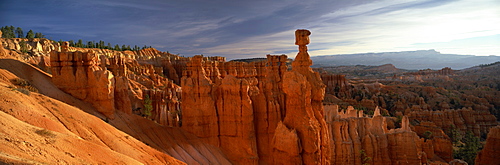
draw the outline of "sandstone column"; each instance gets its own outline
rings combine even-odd
[[[285,117],[283,123],[289,129],[295,130],[298,136],[300,147],[298,156],[301,156],[303,164],[330,164],[330,139],[329,131],[323,116],[323,108],[322,101],[324,97],[325,86],[322,81],[318,73],[313,71],[310,67],[312,62],[307,51],[307,44],[309,44],[309,39],[310,31],[300,29],[295,32],[296,38],[296,43],[299,47],[299,52],[292,64],[292,70],[285,73],[283,77],[283,90],[286,95],[286,108]],[[282,158],[279,151],[284,147],[279,145],[293,145],[297,142],[293,142],[293,144],[277,143],[272,143],[275,145],[273,151],[275,163],[283,163],[284,160],[293,160],[290,157]],[[278,135],[281,131],[276,131],[275,137],[283,137],[283,135]]]

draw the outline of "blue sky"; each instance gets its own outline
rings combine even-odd
[[[180,1],[154,0],[87,0],[83,1],[67,0],[1,0],[0,5],[0,26],[11,25],[23,28],[26,32],[30,29],[44,34],[54,40],[102,40],[113,44],[140,45],[150,45],[160,50],[187,56],[202,54],[209,56],[224,56],[230,59],[254,57],[263,57],[267,54],[286,54],[294,58],[298,49],[294,44],[294,30],[301,28],[312,30],[309,52],[312,56],[372,52],[386,52],[434,49],[443,53],[477,55],[500,55],[500,0],[429,0],[425,1],[391,0],[313,0],[309,1],[297,0],[254,0],[250,1],[230,0],[184,0]]]

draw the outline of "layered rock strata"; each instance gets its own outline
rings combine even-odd
[[[68,93],[77,98],[92,104],[97,110],[105,115],[109,118],[113,118],[113,114],[115,110],[114,93],[115,82],[113,74],[109,71],[99,67],[97,58],[92,51],[86,52],[71,52],[67,51],[67,45],[61,52],[51,51],[52,80],[55,85],[66,93]]]

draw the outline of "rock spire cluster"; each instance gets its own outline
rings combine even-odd
[[[322,103],[325,85],[324,87],[318,73],[312,71],[310,67],[312,63],[307,52],[310,32],[306,30],[296,30],[296,43],[299,47],[299,52],[295,60],[291,71],[287,71],[286,62],[288,58],[284,55],[268,55],[266,61],[256,62],[226,62],[214,60],[203,60],[203,56],[196,56],[191,58],[181,80],[183,100],[182,106],[183,116],[183,123],[182,128],[204,139],[209,143],[221,147],[235,163],[252,164],[274,164],[287,163],[293,159],[296,163],[313,164],[329,164],[329,133],[322,114],[323,108]]]

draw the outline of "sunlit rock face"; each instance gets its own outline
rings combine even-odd
[[[297,163],[312,164],[329,164],[329,133],[322,113],[323,109],[322,102],[325,88],[318,74],[310,69],[311,61],[307,52],[310,32],[306,30],[297,30],[297,45],[299,45],[299,53],[294,63],[292,71],[287,71],[287,57],[283,55],[268,55],[267,60],[258,62],[228,62],[218,59],[207,59],[201,56],[192,57],[188,63],[181,79],[182,93],[182,98],[183,129],[196,135],[212,145],[220,146],[228,155],[233,162],[241,164],[271,164],[278,163],[292,159]],[[295,148],[289,152],[287,148]]]
[[[65,92],[77,98],[92,104],[97,110],[105,115],[109,118],[112,118],[115,110],[114,97],[114,91],[115,83],[113,73],[98,66],[98,59],[92,51],[86,52],[69,52],[67,49],[67,45],[63,45],[62,52],[54,51],[51,52],[52,80],[56,86]]]
[[[450,161],[452,152],[451,143],[445,134],[444,140],[437,134],[435,135],[440,138],[427,139],[421,138],[412,130],[408,119],[406,116],[402,118],[401,128],[387,130],[387,118],[380,115],[380,111],[377,107],[372,118],[363,116],[362,112],[358,114],[355,109],[350,107],[345,111],[339,110],[338,105],[327,105],[325,108],[325,116],[331,135],[331,140],[332,156],[331,160],[332,164],[362,164],[366,163],[373,164],[403,164],[440,163]]]

